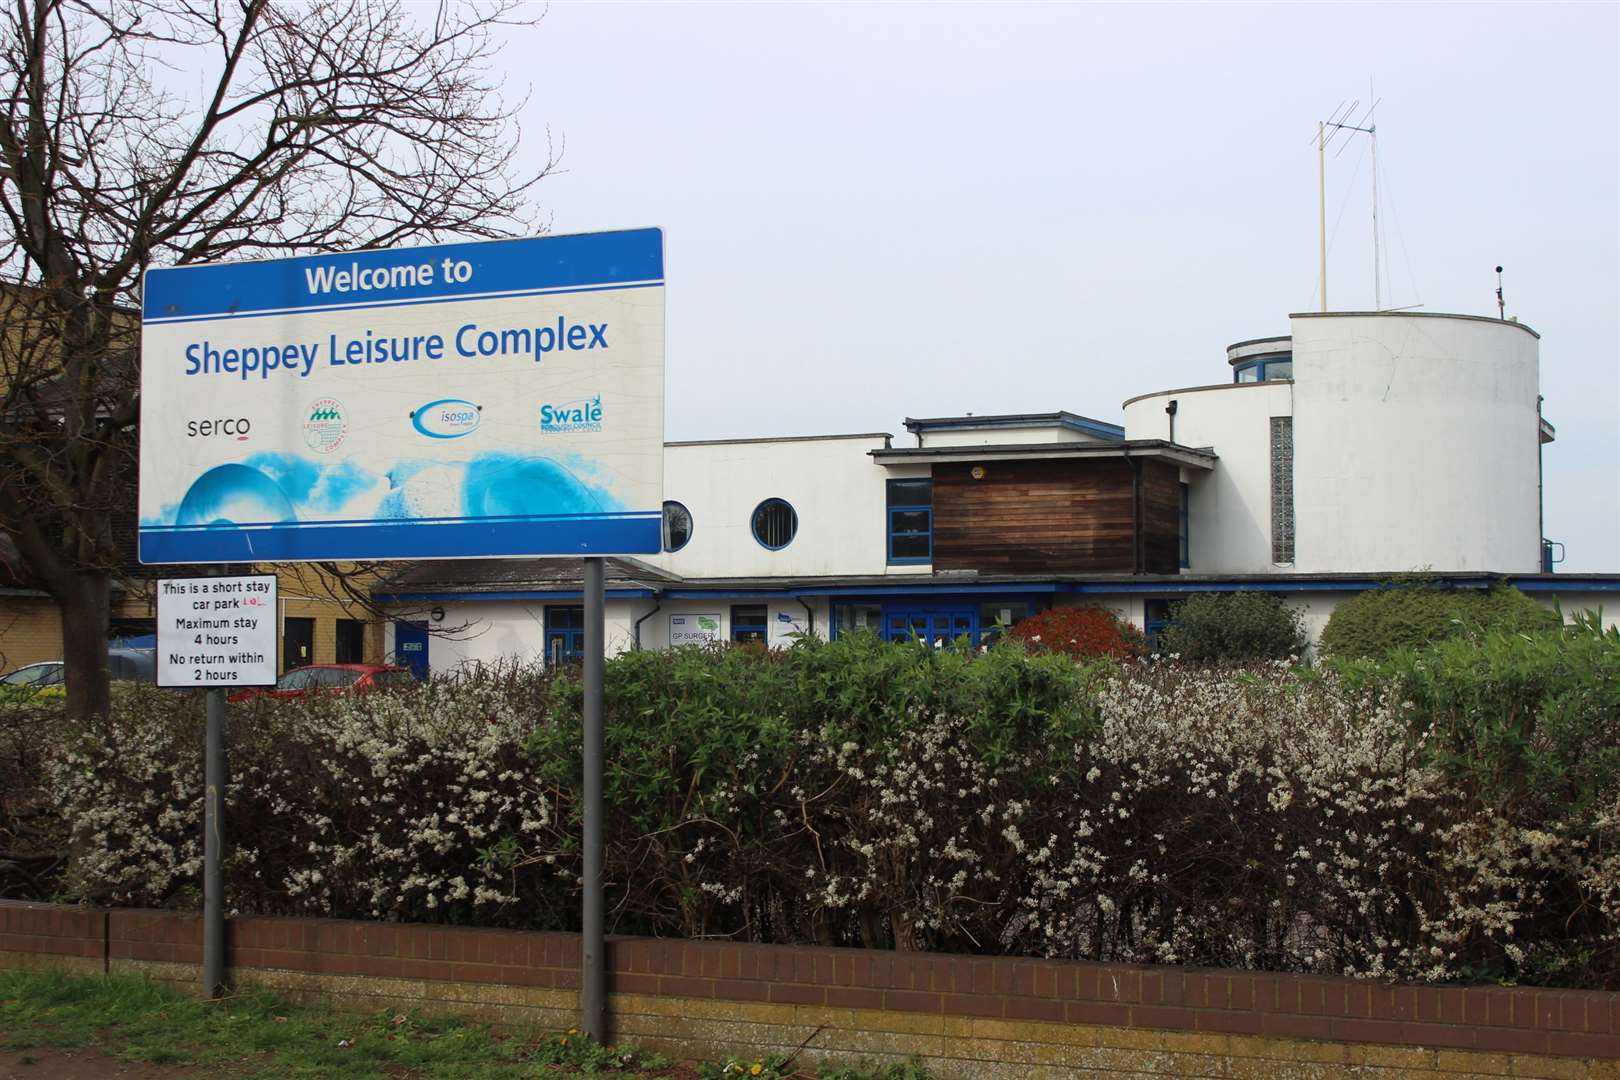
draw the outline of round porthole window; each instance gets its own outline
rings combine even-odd
[[[663,505],[662,539],[664,552],[676,552],[683,548],[692,537],[692,518],[690,512],[682,503],[667,500]]]
[[[751,522],[753,536],[761,545],[771,550],[778,550],[788,545],[795,537],[798,525],[797,513],[790,504],[778,497],[763,501],[753,512]]]

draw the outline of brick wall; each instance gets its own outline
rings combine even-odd
[[[54,603],[48,599],[31,597],[0,596],[0,674],[36,662],[62,659],[62,638],[60,614]]]
[[[609,942],[612,1037],[683,1055],[756,1054],[806,1047],[805,1055],[881,1059],[921,1054],[942,1077],[1147,1075],[1222,1076],[1620,1076],[1620,994],[1515,988],[1425,987],[1306,976],[1050,961],[623,938]],[[418,1007],[562,1029],[573,1022],[578,981],[579,940],[571,935],[304,919],[238,918],[226,926],[231,974],[239,985],[271,987],[296,997],[331,1000],[354,1008]],[[139,973],[192,986],[199,977],[201,922],[194,916],[144,911],[100,911],[0,901],[0,967],[60,967]]]

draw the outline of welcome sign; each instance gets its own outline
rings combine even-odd
[[[143,299],[139,537],[141,562],[182,563],[657,553],[660,549],[663,447],[664,303],[662,232],[646,229],[147,271]]]

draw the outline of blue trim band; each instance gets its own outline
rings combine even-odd
[[[145,273],[143,289],[143,319],[154,323],[188,318],[237,316],[256,312],[329,310],[387,303],[456,300],[491,294],[573,289],[591,286],[623,287],[633,283],[662,283],[663,276],[662,230],[650,229],[362,251],[262,261],[154,268]],[[336,288],[332,274],[358,269],[361,278],[380,276],[403,283],[380,288]],[[461,280],[447,281],[446,262],[470,267]],[[310,284],[318,274],[328,286],[317,292]]]
[[[658,554],[661,546],[661,514],[653,513],[641,517],[536,521],[490,521],[425,526],[414,522],[382,522],[365,525],[333,525],[303,522],[292,528],[274,526],[247,528],[224,526],[195,530],[179,530],[142,527],[139,532],[139,558],[147,564],[396,559],[568,555]]]
[[[1567,575],[1555,581],[1541,579],[1507,578],[1508,583],[1526,592],[1620,592],[1620,580],[1607,578],[1600,579],[1582,578],[1576,575]]]
[[[373,600],[380,603],[464,602],[490,601],[523,601],[546,602],[569,600],[583,600],[583,590],[563,591],[518,591],[494,592],[457,591],[443,592],[387,594],[374,594]],[[648,599],[659,595],[651,589],[605,589],[605,597],[609,599]]]

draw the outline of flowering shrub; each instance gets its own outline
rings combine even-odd
[[[1011,636],[1030,648],[1080,658],[1109,657],[1120,658],[1144,652],[1145,642],[1141,632],[1108,609],[1097,607],[1055,607],[1030,616],[1020,621],[1011,631]]]
[[[980,656],[854,637],[774,652],[726,647],[626,654],[607,664],[607,870],[611,929],[621,932],[1243,967],[1434,979],[1489,977],[1620,987],[1620,788],[1611,769],[1583,772],[1580,799],[1529,798],[1524,788],[1483,786],[1458,760],[1486,760],[1439,718],[1441,698],[1390,667],[1298,673],[1283,662],[1238,672],[1152,660],[1123,666],[1001,647]],[[578,906],[579,686],[574,676],[502,669],[398,692],[258,703],[230,715],[232,784],[227,794],[228,900],[238,910],[547,928],[572,926]],[[48,756],[48,790],[73,831],[72,893],[109,904],[194,904],[200,874],[201,699],[149,690],[121,697],[108,730],[70,735]],[[1561,694],[1531,704],[1564,760],[1611,760],[1617,739],[1599,690],[1582,705]],[[1613,673],[1620,641],[1595,634],[1575,661]]]

